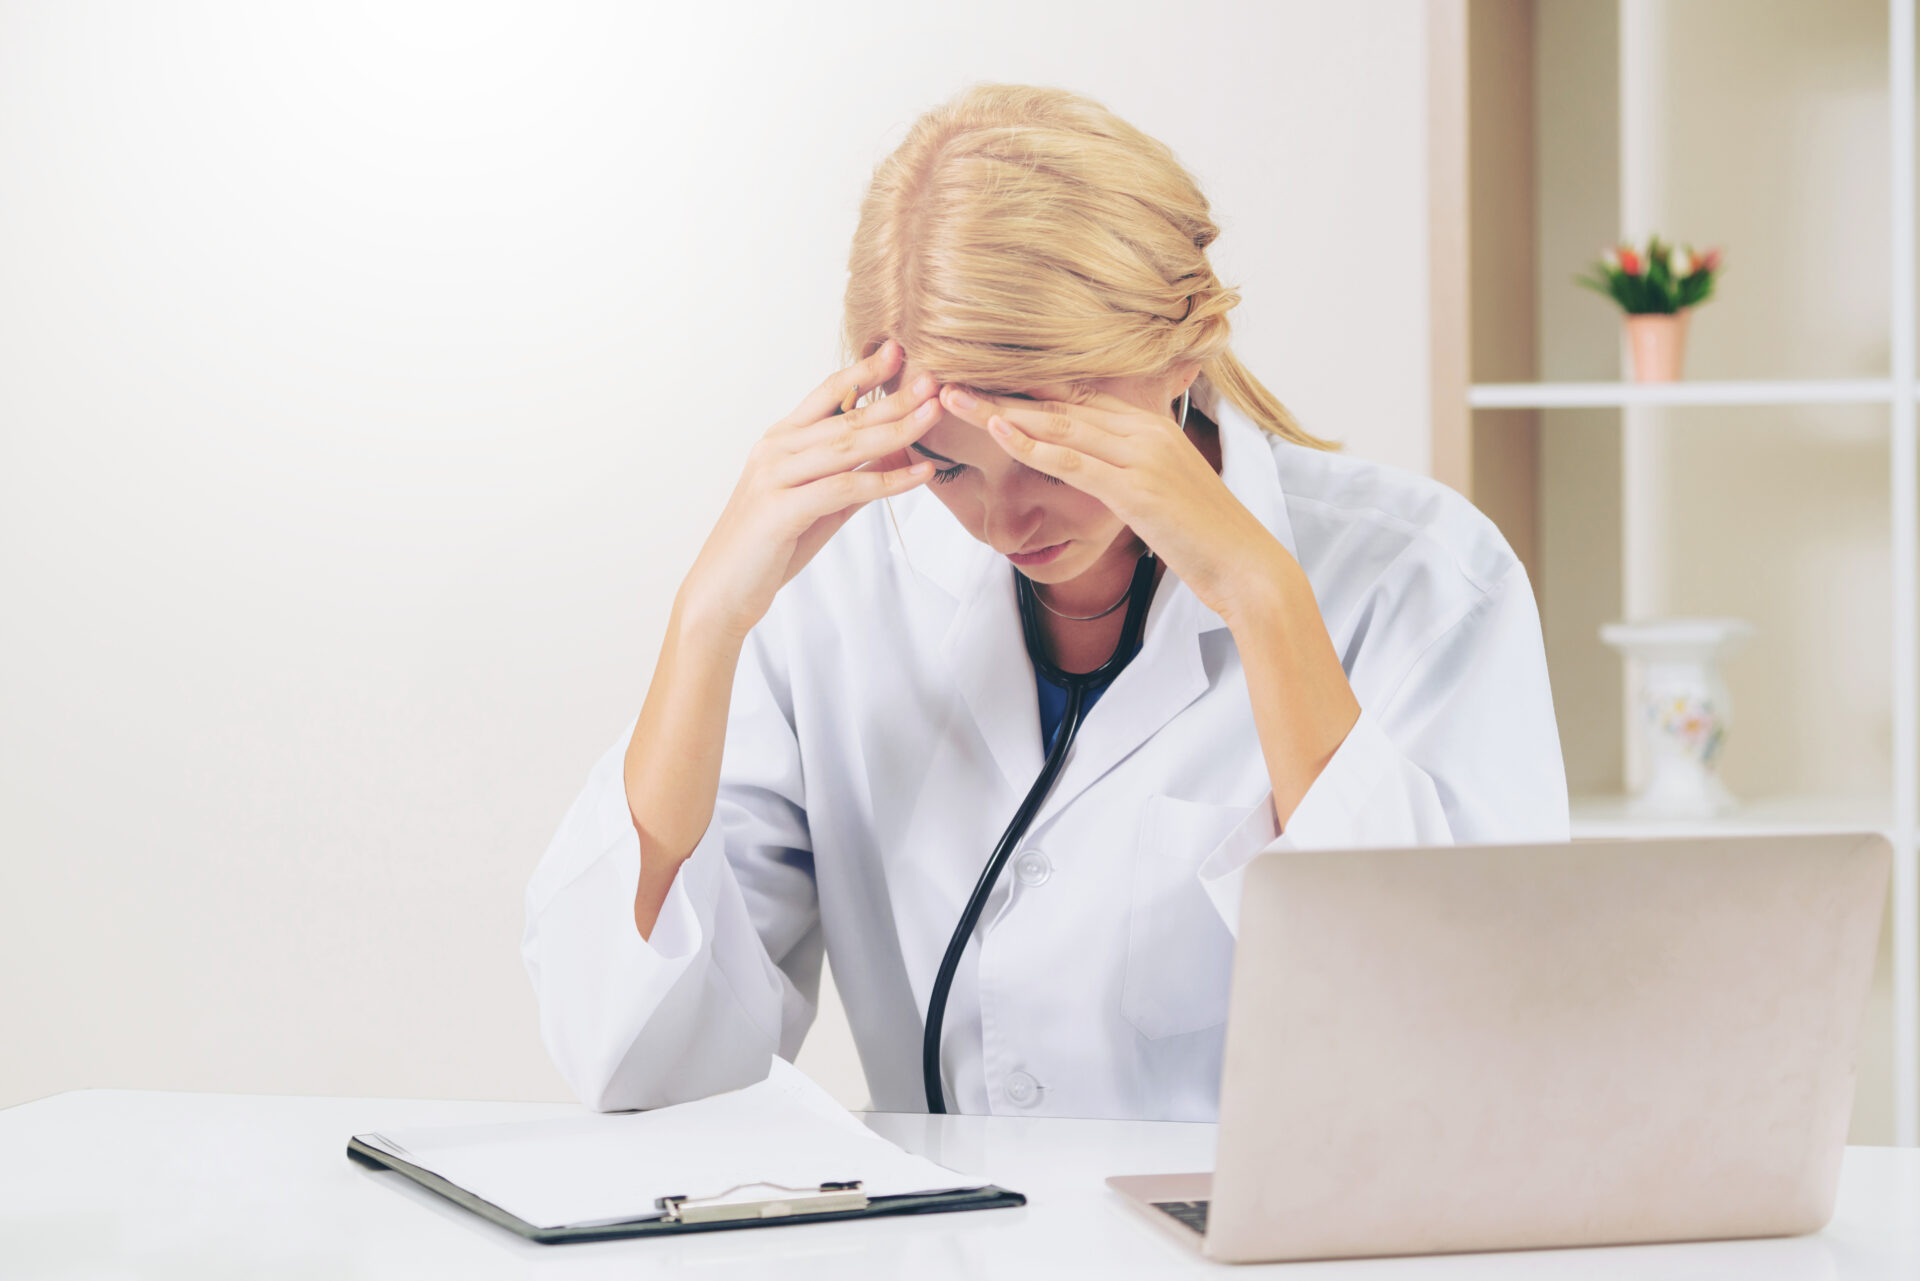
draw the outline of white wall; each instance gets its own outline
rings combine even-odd
[[[1214,262],[1248,299],[1237,315],[1240,353],[1309,426],[1366,456],[1422,470],[1428,455],[1421,5],[1055,3],[727,5],[13,2],[0,2],[0,1028],[0,1105],[86,1086],[500,1098],[565,1098],[540,1044],[518,952],[524,882],[593,761],[639,706],[670,599],[753,438],[831,370],[846,251],[863,182],[915,114],[976,79],[1034,80],[1087,91],[1172,145],[1200,177],[1225,228]],[[863,1097],[845,1033],[828,1022],[802,1059],[851,1103]]]

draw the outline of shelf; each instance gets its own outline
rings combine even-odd
[[[1834,831],[1891,831],[1890,809],[1884,796],[1858,797],[1789,795],[1757,798],[1743,802],[1740,808],[1722,817],[1710,819],[1656,819],[1629,815],[1626,796],[1578,796],[1571,801],[1573,839],[1627,838],[1708,835],[1766,835]]]
[[[1471,408],[1498,409],[1667,406],[1706,406],[1892,404],[1893,382],[1883,379],[1852,380],[1742,381],[1651,383],[1607,382],[1580,383],[1570,382],[1477,384],[1468,389]]]
[[[1573,798],[1574,839],[1878,832],[1892,842],[1889,1098],[1892,1141],[1920,1144],[1920,585],[1920,214],[1916,52],[1920,0],[1887,0],[1885,18],[1852,8],[1838,22],[1809,23],[1796,6],[1751,6],[1734,56],[1690,58],[1737,7],[1649,3],[1489,7],[1442,3],[1429,14],[1429,172],[1431,367],[1430,469],[1498,523],[1559,616],[1542,618],[1553,653],[1556,680],[1592,689],[1576,716],[1608,727],[1581,749],[1613,751],[1618,731],[1635,732],[1628,692],[1590,641],[1597,620],[1716,610],[1745,600],[1763,626],[1800,627],[1805,611],[1877,605],[1888,616],[1891,646],[1870,635],[1838,654],[1860,679],[1845,707],[1870,718],[1855,728],[1892,747],[1883,791],[1754,796],[1718,819],[1636,818],[1623,795]],[[1744,377],[1635,383],[1615,315],[1574,299],[1561,282],[1589,247],[1681,224],[1736,238],[1742,263],[1784,278],[1715,314],[1717,351],[1745,354]],[[1791,486],[1828,506],[1769,529],[1806,557],[1755,556],[1732,473],[1748,493]],[[1809,698],[1776,724],[1786,733],[1839,713],[1843,704]],[[1828,775],[1836,788],[1861,789],[1882,772],[1868,758]],[[1731,588],[1757,564],[1779,566],[1773,593]],[[1537,411],[1603,409],[1598,435]],[[1600,355],[1606,381],[1542,381],[1545,370],[1564,377]],[[1846,490],[1797,472],[1825,460],[1828,445]],[[1882,368],[1859,377],[1796,377],[1806,368]],[[1582,724],[1561,720],[1563,743],[1580,739]],[[1793,125],[1795,146],[1778,145],[1781,125]],[[1798,687],[1808,666],[1784,670]],[[1740,415],[1678,411],[1744,408]],[[1583,777],[1603,762],[1581,759]]]

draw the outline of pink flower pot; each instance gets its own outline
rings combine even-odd
[[[1683,359],[1687,322],[1691,309],[1683,309],[1677,313],[1628,315],[1626,323],[1631,349],[1634,382],[1669,382],[1679,379]]]

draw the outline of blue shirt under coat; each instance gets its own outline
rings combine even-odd
[[[1050,681],[1036,669],[1036,679],[1042,735],[1043,752],[1050,751],[1065,713],[1068,695],[1066,687]],[[1108,682],[1090,689],[1086,694],[1083,718],[1107,688]],[[1133,654],[1138,655],[1141,645],[1138,641],[1134,646]]]

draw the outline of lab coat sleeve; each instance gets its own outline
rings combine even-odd
[[[1537,609],[1530,581],[1517,561],[1495,585],[1405,663],[1400,676],[1371,699],[1363,696],[1360,716],[1281,830],[1270,792],[1201,864],[1199,878],[1229,927],[1237,929],[1241,879],[1253,856],[1270,850],[1385,847],[1469,843],[1558,842],[1570,840],[1569,801]]]
[[[537,997],[542,1037],[558,1068],[583,1103],[602,1111],[663,1106],[733,1089],[764,1078],[776,1053],[792,1059],[813,1017],[822,952],[799,753],[772,624],[763,622],[744,647],[732,694],[715,815],[695,849],[678,871],[649,940],[640,935],[632,915],[641,855],[624,785],[624,759],[633,721],[595,765],[528,884],[522,954]]]

